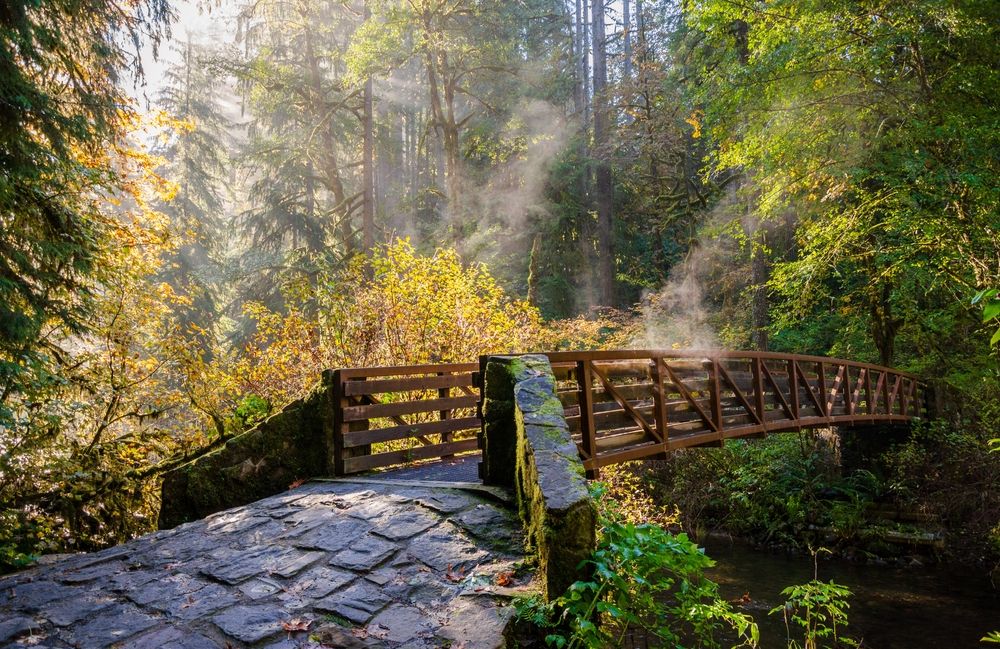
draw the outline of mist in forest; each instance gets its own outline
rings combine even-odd
[[[641,282],[617,282],[611,256],[628,254],[631,246],[661,245],[675,234],[646,224],[651,206],[601,180],[615,151],[639,161],[665,142],[645,141],[633,117],[623,121],[625,103],[651,99],[621,92],[647,82],[636,61],[669,66],[671,59],[640,48],[648,32],[666,27],[665,11],[647,5],[639,16],[628,3],[609,6],[595,39],[593,6],[552,0],[517,6],[502,2],[478,4],[467,12],[448,12],[432,3],[370,5],[295,1],[223,2],[210,8],[182,3],[172,42],[152,68],[146,92],[152,105],[188,125],[159,148],[179,189],[177,199],[163,207],[184,240],[172,282],[202,307],[207,322],[224,313],[235,318],[248,300],[280,307],[289,288],[322,264],[335,269],[369,248],[406,237],[428,254],[439,247],[455,248],[466,262],[485,262],[510,293],[530,299],[548,317],[572,317],[598,306],[631,307],[670,274],[667,292],[685,296],[677,304],[693,302],[698,273],[670,270],[674,260],[658,253],[637,269]],[[696,164],[650,166],[658,175],[643,182],[651,192],[677,181],[691,182]],[[683,147],[684,127],[671,126],[670,137]],[[646,122],[647,133],[664,128]],[[682,339],[710,341],[702,335]]]

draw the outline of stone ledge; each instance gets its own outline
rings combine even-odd
[[[492,356],[486,362],[483,411],[484,425],[483,476],[487,484],[513,486],[520,515],[527,532],[528,541],[538,558],[543,594],[548,600],[559,596],[575,581],[588,578],[590,572],[581,564],[591,556],[596,542],[596,512],[588,491],[584,468],[564,418],[562,404],[555,395],[555,379],[547,358],[540,355]]]
[[[228,508],[244,505],[287,490],[293,482],[332,473],[333,446],[330,419],[325,413],[332,403],[332,387],[325,375],[324,380],[303,399],[297,400],[251,429],[232,438],[223,446],[165,474],[161,489],[161,508],[158,524],[160,529],[170,528]]]

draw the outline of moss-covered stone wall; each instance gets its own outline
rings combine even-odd
[[[540,355],[494,356],[487,360],[484,372],[484,444],[482,472],[485,483],[513,487],[520,515],[527,531],[528,540],[538,559],[544,597],[552,599],[563,593],[574,581],[588,578],[588,571],[580,565],[594,551],[596,536],[596,511],[587,488],[584,467],[563,415],[563,408],[555,393],[555,379],[547,357]]]
[[[224,446],[175,469],[165,475],[161,490],[161,509],[158,524],[162,530],[229,508],[244,505],[286,490],[296,480],[333,475],[333,426],[332,381],[328,372],[322,382],[303,399],[294,402],[249,430],[230,439]]]

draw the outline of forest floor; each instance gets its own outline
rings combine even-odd
[[[0,579],[0,647],[100,647],[187,649],[234,647],[297,649],[323,646],[408,648],[462,646],[469,649],[501,646],[511,610],[505,605],[512,595],[526,590],[530,575],[523,568],[523,549],[516,515],[493,492],[425,482],[390,479],[381,485],[374,478],[313,482],[282,494],[99,552],[75,555]]]

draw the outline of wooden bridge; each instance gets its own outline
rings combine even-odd
[[[761,352],[625,350],[547,353],[557,380],[557,391],[586,467],[592,471],[617,462],[660,456],[675,449],[720,444],[726,439],[821,427],[907,423],[926,414],[924,389],[916,376],[890,368],[832,358]],[[476,449],[481,424],[480,369],[480,363],[342,369],[333,371],[335,466],[340,475],[422,459],[445,457]]]

